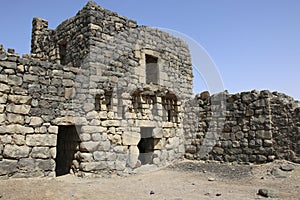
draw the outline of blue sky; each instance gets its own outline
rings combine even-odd
[[[224,88],[233,93],[255,89],[259,90],[266,89],[283,92],[300,100],[300,0],[185,0],[153,0],[149,1],[133,0],[95,0],[99,5],[132,19],[137,20],[138,24],[171,29],[185,34],[197,41],[209,54],[215,63],[224,83]],[[11,0],[1,2],[0,13],[0,43],[4,44],[5,48],[14,48],[21,54],[30,52],[31,22],[34,16],[48,19],[50,28],[54,28],[65,19],[73,16],[86,4],[88,0],[53,0],[49,1],[41,0]],[[196,93],[208,89],[200,76],[196,74],[195,89]]]

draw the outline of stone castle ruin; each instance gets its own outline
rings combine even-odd
[[[188,47],[183,41],[157,29],[144,26],[138,26],[136,22],[100,7],[96,3],[89,1],[86,6],[73,17],[63,22],[54,30],[49,29],[47,20],[37,18],[33,18],[32,29],[31,54],[21,57],[11,49],[6,52],[1,46],[0,51],[0,177],[17,177],[58,176],[71,172],[79,176],[102,176],[114,173],[123,174],[133,173],[144,166],[165,166],[181,158],[213,160],[261,163],[283,158],[299,163],[300,149],[300,106],[298,102],[287,96],[279,93],[266,91],[254,91],[231,95],[225,92],[211,96],[206,92],[193,96],[192,85],[193,78],[191,58]]]

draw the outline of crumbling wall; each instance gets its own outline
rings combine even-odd
[[[0,176],[26,177],[37,176],[54,176],[56,151],[56,143],[58,130],[58,126],[51,121],[59,117],[66,116],[66,112],[71,109],[67,103],[70,99],[74,78],[77,70],[34,59],[25,59],[21,58],[16,54],[2,52],[0,58]]]
[[[221,93],[224,95],[223,102],[226,106],[224,110],[221,110],[219,114],[216,118],[212,118],[213,114],[220,102],[211,102],[215,95],[209,97],[208,93],[204,93],[197,95],[190,106],[197,110],[197,114],[187,112],[186,116],[192,126],[194,133],[185,133],[186,137],[186,157],[192,159],[207,159],[230,162],[236,161],[241,162],[248,162],[261,163],[271,161],[275,159],[285,159],[298,162],[299,152],[299,117],[296,117],[298,110],[296,101],[285,95],[276,92],[272,93],[268,91],[252,91],[235,94]],[[218,126],[218,122],[220,126],[213,130],[213,126]]]
[[[33,176],[52,176],[63,173],[69,170],[80,176],[90,176],[117,173],[130,173],[143,164],[150,164],[158,166],[164,166],[182,157],[184,153],[184,139],[182,123],[182,102],[192,95],[192,73],[191,60],[187,45],[181,40],[159,30],[147,27],[138,27],[135,22],[110,11],[105,10],[93,2],[89,2],[76,16],[65,21],[54,30],[49,30],[47,21],[36,17],[33,21],[32,54],[21,57],[17,55],[5,52],[1,47],[0,71],[1,75],[0,155],[0,176],[26,177]],[[71,163],[58,170],[57,166],[64,165],[63,159],[57,157],[63,155],[58,151],[65,150],[74,154],[67,156]],[[68,147],[59,147],[59,137],[63,141],[72,140]],[[75,128],[78,135],[69,137],[61,136],[62,132],[74,132]],[[153,63],[149,63],[146,55],[154,57]],[[147,72],[147,67],[154,67],[150,76]]]

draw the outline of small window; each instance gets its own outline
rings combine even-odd
[[[110,89],[109,91],[105,91],[105,93],[103,94],[97,94],[95,97],[95,111],[111,111],[112,109],[112,92]]]
[[[147,55],[146,53],[145,57],[146,63],[146,82],[147,84],[154,83],[158,83],[159,81],[159,71],[158,62],[158,58],[151,55]]]
[[[65,40],[59,43],[59,49],[60,63],[61,65],[65,65],[66,63],[66,59],[67,47],[67,43]]]
[[[101,109],[101,99],[102,97],[101,96],[103,95],[97,94],[95,97],[95,111],[100,111]]]
[[[111,111],[112,109],[112,92],[110,89],[109,91],[105,91],[104,97],[105,95],[103,104],[107,105],[106,106],[107,111]]]

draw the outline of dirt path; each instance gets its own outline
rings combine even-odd
[[[69,175],[56,178],[11,179],[0,181],[0,199],[45,199],[138,199],[165,199],[169,200],[194,199],[255,199],[264,198],[256,194],[259,188],[265,188],[274,192],[279,199],[300,199],[300,166],[295,164],[287,163],[294,167],[294,170],[287,172],[278,169],[275,173],[273,169],[277,168],[281,165],[286,163],[285,161],[278,161],[270,164],[250,166],[233,165],[185,161],[181,161],[175,165],[158,171],[128,176],[129,177],[93,178],[85,179],[79,178]],[[275,176],[270,173],[275,174],[280,173]]]

